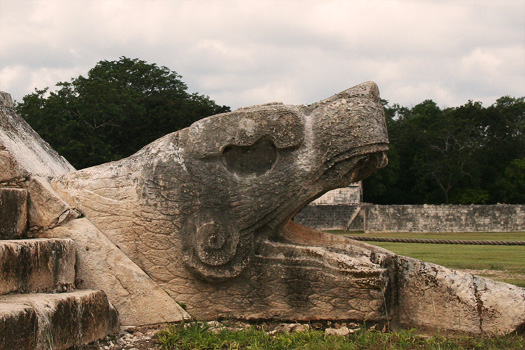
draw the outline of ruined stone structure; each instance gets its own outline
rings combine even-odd
[[[366,219],[365,229],[369,232],[389,231],[400,232],[514,232],[525,231],[525,205],[406,205],[369,205],[363,207],[362,214]]]
[[[157,140],[127,159],[67,174],[56,179],[53,185],[71,206],[75,206],[130,258],[177,301],[186,304],[190,313],[200,319],[232,316],[247,319],[294,319],[299,320],[339,318],[382,320],[384,311],[383,290],[388,280],[381,265],[385,256],[356,244],[351,250],[355,256],[332,254],[329,249],[321,247],[305,247],[294,240],[304,240],[288,221],[306,204],[330,189],[345,186],[366,176],[379,167],[386,165],[386,127],[376,85],[365,84],[308,107],[273,104],[252,107],[198,121],[190,127]],[[347,292],[355,294],[349,309]]]
[[[202,319],[232,317],[241,319],[316,320],[364,320],[387,323],[393,327],[413,327],[477,333],[499,333],[522,329],[525,321],[525,290],[397,255],[381,248],[313,230],[290,221],[303,207],[329,190],[347,186],[386,165],[387,132],[377,86],[373,83],[364,83],[310,106],[290,106],[277,103],[250,107],[200,120],[188,128],[167,135],[125,159],[78,171],[63,171],[31,185],[32,175],[19,183],[37,208],[28,208],[31,232],[36,236],[71,240],[77,245],[77,286],[102,289],[119,312],[121,323],[126,325],[155,323],[178,320],[190,316],[176,304],[185,303],[189,315]]]
[[[49,179],[74,170],[69,163],[55,152],[22,120],[14,112],[10,95],[0,92],[0,349],[62,349],[96,340],[119,329],[118,314],[114,307],[110,304],[104,291],[89,289],[77,289],[75,283],[78,245],[72,239],[53,239],[33,238],[38,231],[57,226],[78,216],[76,211],[63,205],[61,201],[50,188]]]
[[[520,232],[525,231],[525,205],[388,205],[376,205],[365,203],[361,204],[336,204],[308,205],[293,219],[298,223],[321,230],[340,230],[374,232]]]
[[[337,205],[341,204],[346,205],[360,205],[362,201],[362,183],[361,181],[353,183],[346,187],[336,189],[329,191],[320,197],[311,202],[309,205]]]

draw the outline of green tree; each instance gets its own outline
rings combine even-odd
[[[478,155],[479,161],[481,165],[481,172],[482,176],[481,183],[482,188],[490,194],[489,202],[494,203],[505,202],[505,198],[508,198],[508,190],[505,190],[501,185],[508,182],[502,180],[505,176],[506,170],[513,161],[525,158],[525,97],[516,98],[505,96],[498,99],[496,103],[487,108],[481,116],[482,142],[481,150]],[[515,204],[519,197],[521,198],[520,202],[525,204],[525,192],[515,194],[514,200]]]
[[[525,203],[525,192],[523,188],[523,159],[525,159],[525,98],[515,98],[504,96],[491,106],[485,109],[481,103],[471,101],[460,107],[441,109],[431,100],[427,100],[411,108],[384,105],[387,118],[391,148],[388,154],[391,162],[387,167],[377,172],[364,182],[364,200],[382,204],[403,204],[442,203],[475,204],[504,202],[509,203]]]
[[[385,112],[385,116],[389,132],[390,144],[387,152],[388,160],[388,166],[374,173],[369,177],[363,181],[363,201],[380,204],[387,204],[391,202],[397,202],[399,199],[399,194],[395,192],[398,188],[396,185],[399,181],[398,177],[400,172],[400,160],[399,153],[397,149],[397,144],[396,119],[400,106],[396,104],[390,107],[387,100],[381,100]]]
[[[503,175],[498,184],[501,188],[502,196],[504,202],[511,204],[525,203],[525,158],[512,160],[505,170]]]
[[[170,132],[181,129],[206,116],[230,111],[230,107],[218,105],[208,97],[195,93],[188,93],[186,84],[181,80],[181,76],[166,67],[162,67],[137,59],[122,57],[116,61],[100,61],[88,72],[87,77],[80,76],[68,82],[57,82],[58,90],[51,92],[46,88],[25,96],[22,102],[17,105],[17,111],[38,133],[77,168],[82,168],[119,159],[132,154],[148,143]]]
[[[420,177],[415,186],[422,186],[424,192],[425,186],[441,194],[441,200],[431,196],[432,191],[427,191],[425,202],[433,202],[450,203],[450,194],[463,184],[469,184],[475,182],[478,165],[475,156],[480,147],[478,130],[475,124],[475,119],[461,117],[453,107],[434,113],[428,113],[424,115],[414,115],[415,118],[426,118],[427,122],[420,132],[419,146],[414,161],[412,171]],[[474,109],[481,106],[473,104]]]

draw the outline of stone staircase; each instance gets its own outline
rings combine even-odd
[[[75,274],[76,252],[75,245],[71,239],[48,238],[29,238],[27,229],[29,196],[27,190],[22,188],[0,186],[0,350],[31,349],[64,349],[89,343],[119,330],[118,313],[109,302],[104,292],[95,290],[75,290]]]

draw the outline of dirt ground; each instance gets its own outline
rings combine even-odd
[[[109,336],[101,340],[82,347],[80,350],[139,350],[160,349],[160,343],[157,339],[157,334],[168,326],[164,324],[162,325],[143,327],[131,327],[123,328],[119,334]],[[359,324],[352,322],[315,322],[311,324],[272,322],[270,321],[259,324],[264,328],[268,334],[274,334],[278,332],[298,332],[310,329],[316,329],[323,330],[328,334],[332,334],[347,335],[355,332],[360,328]],[[223,329],[227,329],[234,331],[245,329],[253,324],[232,320],[220,322],[214,321],[208,322],[210,331],[219,331]],[[370,328],[374,328],[381,329],[381,325],[370,324]],[[384,325],[382,331],[387,331]]]
[[[135,350],[140,350],[159,349],[161,344],[157,341],[156,334],[166,328],[165,324],[161,325],[140,327],[129,327],[121,329],[119,334],[109,336],[101,340],[82,347],[81,350],[118,350],[122,349]]]

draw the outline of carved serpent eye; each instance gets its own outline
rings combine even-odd
[[[223,151],[223,159],[228,170],[238,175],[247,176],[253,175],[258,176],[262,175],[271,169],[277,158],[277,150],[274,144],[271,140],[264,139],[260,139],[250,146],[242,146],[228,145]]]

